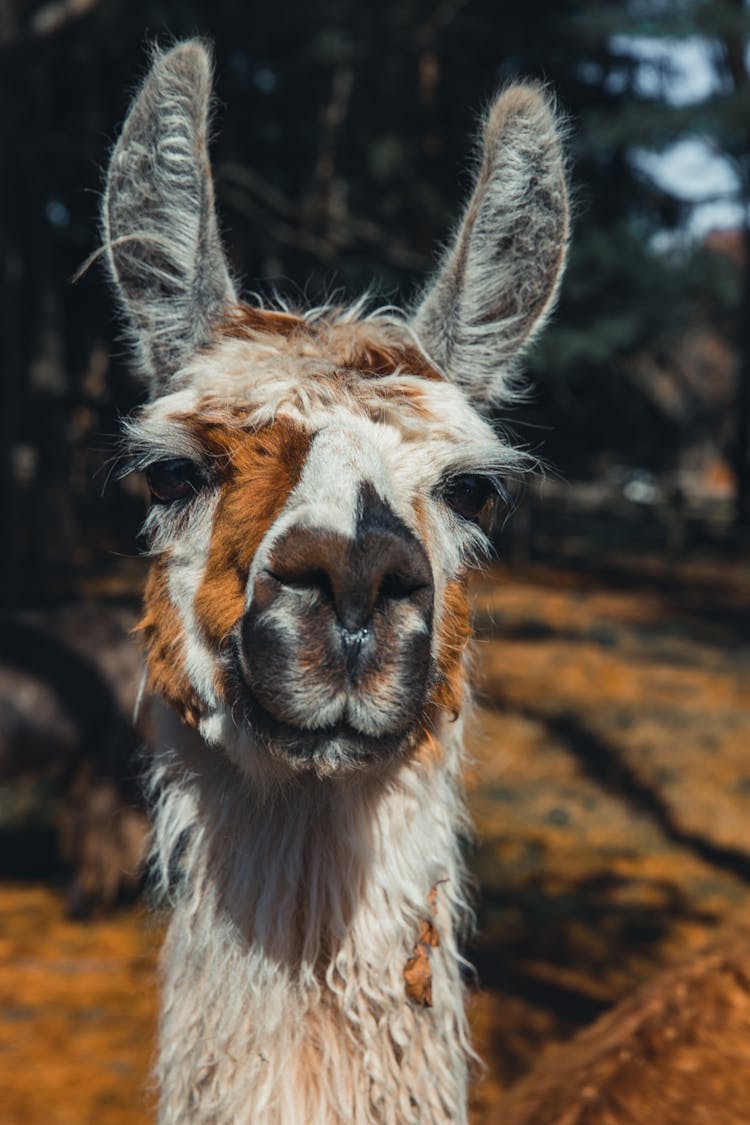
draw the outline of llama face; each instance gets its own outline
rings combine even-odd
[[[146,471],[154,498],[147,526],[154,558],[142,624],[150,688],[208,741],[224,748],[245,772],[271,760],[285,768],[329,773],[383,762],[428,744],[443,716],[461,711],[468,624],[464,587],[466,568],[486,543],[480,526],[496,503],[504,477],[520,460],[481,416],[482,406],[509,389],[513,359],[547,314],[565,256],[566,204],[559,149],[549,106],[536,88],[518,87],[499,97],[486,124],[484,157],[473,198],[437,278],[412,317],[325,309],[302,315],[243,306],[236,298],[218,239],[205,137],[210,68],[204,48],[192,42],[157,58],[113,153],[104,205],[105,248],[141,366],[150,379],[151,401],[127,427],[134,465]]]
[[[461,661],[468,634],[463,584],[467,564],[483,547],[482,523],[496,503],[503,477],[518,461],[457,389],[429,365],[404,326],[381,317],[350,323],[345,316],[325,312],[316,320],[288,317],[281,335],[276,314],[246,316],[237,308],[226,335],[190,363],[176,381],[178,388],[152,402],[129,427],[133,453],[150,478],[154,497],[147,527],[156,554],[143,624],[152,687],[205,733],[230,741],[239,756],[269,753],[295,766],[328,771],[382,760],[419,743],[445,707],[460,710],[462,686]]]

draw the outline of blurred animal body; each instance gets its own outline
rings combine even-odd
[[[156,809],[155,864],[175,902],[163,958],[164,996],[158,1069],[162,1124],[465,1122],[468,1042],[456,939],[467,909],[457,835],[465,823],[460,777],[470,635],[466,572],[487,545],[482,526],[498,499],[502,478],[524,461],[487,423],[485,409],[511,395],[517,356],[548,316],[563,269],[567,235],[566,193],[557,125],[545,94],[535,86],[514,86],[498,96],[487,117],[474,193],[436,276],[411,315],[363,308],[268,309],[239,302],[219,241],[207,147],[210,62],[203,44],[190,41],[156,57],[112,155],[103,210],[105,252],[150,401],[126,426],[132,466],[147,472],[153,500],[147,524],[153,558],[141,625],[155,738],[150,782]]]
[[[148,826],[135,765],[136,736],[128,716],[135,702],[130,689],[137,676],[137,665],[127,633],[132,622],[126,610],[80,604],[30,615],[7,616],[0,619],[0,782],[8,786],[40,782],[61,792],[58,821],[58,854],[72,870],[67,902],[71,913],[80,916],[100,908],[111,908],[120,897],[133,894],[139,887],[142,862],[147,850]],[[25,848],[25,862],[32,860]]]
[[[726,930],[711,946],[682,965],[665,972],[578,1034],[571,1042],[553,1050],[515,1086],[499,1106],[498,1119],[505,1125],[682,1125],[745,1125],[750,1119],[750,930],[746,923]]]

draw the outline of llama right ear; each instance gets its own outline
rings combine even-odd
[[[166,53],[156,52],[150,73],[134,101],[111,158],[103,203],[102,218],[105,255],[125,314],[138,365],[150,382],[152,395],[158,394],[176,371],[211,338],[214,323],[237,300],[219,238],[207,144],[207,121],[211,90],[211,59],[204,45],[198,40],[183,42]]]
[[[501,93],[491,108],[483,133],[481,163],[466,211],[434,281],[416,311],[412,325],[431,358],[480,406],[509,395],[515,359],[540,329],[552,307],[564,267],[568,233],[568,203],[559,131],[551,104],[540,86],[528,84],[514,86]]]

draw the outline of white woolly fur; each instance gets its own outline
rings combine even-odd
[[[309,1123],[313,1125],[465,1121],[468,1043],[456,939],[467,915],[457,834],[466,824],[460,780],[461,724],[446,728],[441,763],[426,766],[407,761],[377,777],[356,774],[337,780],[300,779],[292,788],[264,792],[240,783],[235,769],[220,755],[210,755],[163,711],[152,781],[157,799],[155,851],[164,888],[180,882],[164,956],[167,971],[158,1068],[163,1123]],[[437,888],[436,921],[441,944],[431,952],[434,1006],[422,1009],[405,1002],[403,974],[433,887]]]

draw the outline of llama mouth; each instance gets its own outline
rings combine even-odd
[[[401,731],[375,735],[364,732],[343,719],[333,724],[315,728],[304,728],[274,717],[259,701],[247,684],[243,682],[241,703],[243,720],[273,756],[279,756],[279,752],[296,761],[318,762],[326,759],[364,763],[390,757],[402,750],[408,740],[412,725]]]

